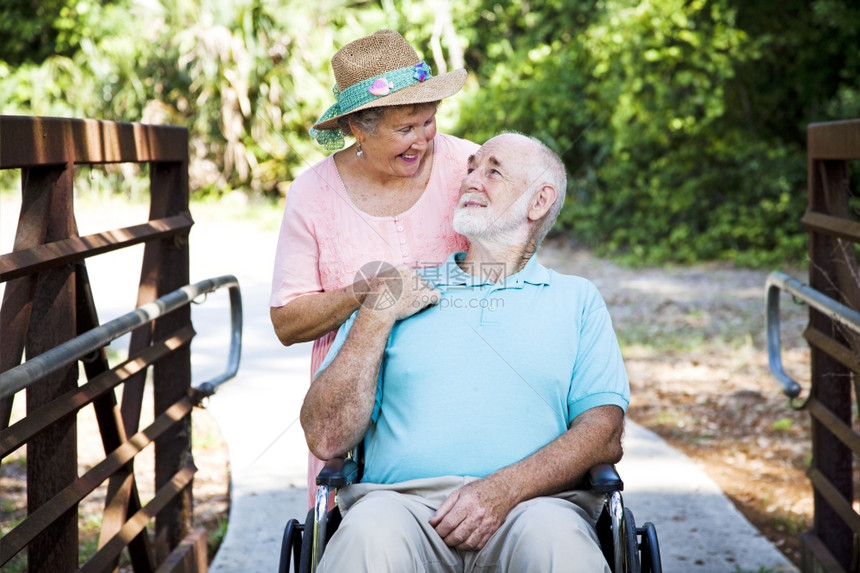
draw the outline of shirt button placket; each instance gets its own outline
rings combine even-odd
[[[399,236],[398,242],[403,260],[404,263],[409,255],[409,250],[406,239],[404,233],[404,227],[401,220],[397,216],[393,220],[398,238]]]

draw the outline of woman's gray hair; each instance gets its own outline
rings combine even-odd
[[[344,136],[353,136],[352,123],[361,131],[370,135],[376,135],[376,129],[389,110],[410,108],[413,112],[423,108],[430,108],[437,109],[440,101],[429,102],[413,104],[407,104],[396,106],[387,106],[370,108],[357,111],[342,117],[338,118],[338,126]]]

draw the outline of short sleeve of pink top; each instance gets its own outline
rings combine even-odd
[[[351,284],[363,264],[381,260],[393,265],[434,266],[442,264],[451,252],[466,249],[466,239],[452,230],[452,220],[461,181],[465,175],[468,157],[478,149],[478,144],[441,133],[434,138],[434,153],[430,179],[424,193],[410,209],[396,216],[377,217],[366,214],[353,204],[341,180],[332,156],[318,163],[298,177],[289,188],[276,252],[270,306],[279,307],[302,295],[339,289]],[[335,330],[315,341],[312,353],[311,373],[316,372],[334,338]]]

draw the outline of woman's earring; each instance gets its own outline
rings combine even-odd
[[[364,154],[362,148],[360,141],[357,145],[358,146],[356,154],[359,159],[363,157]]]

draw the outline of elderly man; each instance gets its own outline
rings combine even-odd
[[[622,456],[623,417],[629,400],[629,384],[605,302],[591,282],[545,269],[533,255],[560,212],[567,179],[560,159],[536,139],[509,133],[492,138],[471,157],[454,220],[455,229],[470,239],[469,252],[453,254],[445,265],[417,272],[399,268],[400,295],[389,277],[372,280],[363,306],[343,328],[305,399],[300,417],[310,450],[323,460],[342,455],[363,440],[365,451],[363,482],[342,488],[338,498],[345,515],[320,564],[321,571],[482,571],[608,571],[593,531],[601,499],[575,488],[592,465],[617,462]]]

